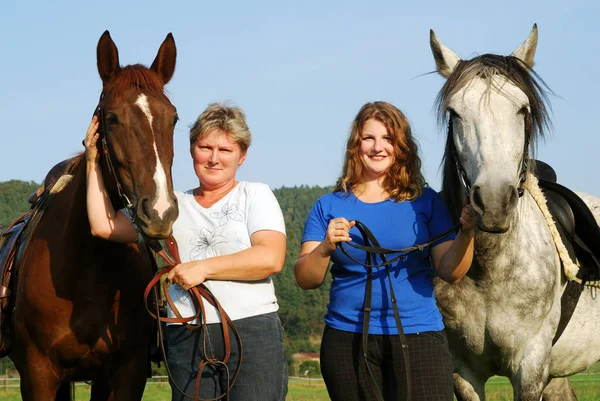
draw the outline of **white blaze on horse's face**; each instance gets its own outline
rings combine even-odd
[[[167,180],[164,168],[160,160],[153,125],[153,119],[146,95],[140,94],[135,103],[142,111],[147,118],[154,138],[153,144],[153,148],[156,159],[156,168],[153,177],[156,187],[156,194],[154,199],[151,204],[151,208],[155,210],[160,218],[162,219],[165,212],[174,206],[169,195]]]
[[[452,115],[453,137],[459,159],[472,185],[471,198],[472,205],[482,217],[482,225],[493,231],[504,231],[508,229],[509,216],[518,201],[518,188],[525,144],[525,117],[529,107],[528,99],[522,91],[502,76],[493,76],[490,81],[483,79],[475,79],[459,91],[449,100],[448,105]]]

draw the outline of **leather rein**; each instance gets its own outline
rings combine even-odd
[[[215,401],[225,397],[225,401],[229,399],[229,392],[233,386],[240,372],[243,357],[241,337],[230,318],[210,290],[203,284],[190,288],[190,297],[194,305],[196,312],[193,316],[183,317],[170,297],[166,280],[162,280],[162,286],[168,304],[176,317],[171,318],[160,316],[158,291],[156,285],[160,283],[163,276],[171,271],[173,267],[181,263],[175,239],[171,236],[165,240],[169,255],[156,240],[146,240],[147,247],[162,257],[168,265],[156,274],[147,286],[144,292],[144,304],[147,311],[157,322],[160,347],[166,369],[172,385],[184,396],[193,400],[204,401]],[[172,375],[168,364],[164,342],[164,331],[161,323],[183,324],[189,330],[203,330],[203,349],[204,359],[199,363],[196,379],[194,396],[188,394],[178,386]],[[200,386],[202,371],[209,366],[220,366],[226,371],[228,387],[223,394],[217,397],[204,399],[200,399]],[[206,315],[203,299],[207,301],[217,309],[221,322],[225,354],[220,361],[207,346],[208,329],[205,317]],[[230,375],[227,363],[230,357],[231,347],[230,328],[238,343],[239,355],[239,360],[233,376],[230,381]],[[148,296],[152,290],[155,310],[151,310],[148,305]],[[196,325],[188,323],[195,320],[201,323]],[[154,265],[156,260],[152,259]]]
[[[384,400],[381,390],[369,366],[367,356],[368,339],[372,293],[372,269],[385,267],[393,311],[402,350],[406,375],[406,400],[410,401],[412,388],[408,344],[402,326],[392,282],[390,270],[391,264],[405,258],[412,253],[418,251],[423,251],[433,244],[459,230],[462,225],[459,224],[424,243],[401,249],[390,249],[381,247],[374,235],[366,225],[355,219],[355,226],[361,233],[364,245],[360,245],[349,242],[339,244],[340,248],[345,255],[357,264],[367,268],[367,277],[364,300],[362,341],[361,345],[364,362],[375,393],[376,399],[380,401]],[[368,260],[364,264],[351,256],[345,246],[347,245],[366,252]],[[388,261],[386,255],[390,254],[400,254]],[[375,255],[379,256],[382,262],[376,264]]]
[[[232,321],[210,290],[203,283],[189,290],[191,298],[196,310],[195,316],[183,317],[180,313],[170,297],[166,280],[162,283],[167,302],[176,317],[174,318],[160,316],[159,296],[156,286],[164,275],[181,262],[176,241],[172,236],[165,240],[169,255],[165,251],[157,240],[145,238],[145,242],[153,267],[153,271],[158,271],[147,286],[144,292],[144,304],[147,311],[156,321],[160,347],[166,369],[172,385],[185,397],[196,401],[215,401],[223,398],[229,400],[229,393],[239,374],[242,362],[242,343],[241,338]],[[162,323],[182,324],[189,330],[203,330],[203,350],[205,359],[200,362],[196,379],[194,396],[188,394],[181,389],[173,378],[167,360]],[[137,231],[141,233],[137,218],[135,207],[125,193],[115,170],[110,154],[110,149],[106,134],[105,117],[103,106],[104,92],[102,92],[95,113],[99,120],[99,129],[102,151],[109,171],[116,186],[119,197],[130,218],[131,222]],[[220,317],[222,328],[225,354],[221,360],[216,357],[212,351],[208,351],[207,342],[208,332],[205,309],[203,299],[207,301],[216,308]],[[200,385],[202,372],[208,366],[220,366],[226,371],[228,387],[222,395],[212,398],[200,399]],[[230,381],[230,375],[227,363],[230,357],[231,349],[231,339],[229,330],[230,328],[238,343],[239,353],[239,360],[233,376]],[[159,272],[152,251],[160,255],[168,265]],[[153,312],[148,305],[148,296],[152,291],[155,309]],[[196,326],[188,323],[195,320],[202,322]]]

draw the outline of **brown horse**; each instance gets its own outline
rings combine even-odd
[[[92,381],[92,400],[141,400],[149,369],[149,350],[153,324],[143,306],[143,290],[152,277],[151,263],[146,247],[133,244],[120,244],[98,239],[91,234],[86,211],[86,168],[84,155],[72,159],[45,199],[42,209],[32,217],[24,244],[17,259],[18,272],[13,325],[13,342],[9,355],[16,365],[21,377],[22,400],[54,400],[70,398],[70,382],[83,380]],[[99,106],[101,121],[101,137],[105,138],[110,159],[101,156],[101,167],[109,195],[116,209],[123,208],[123,199],[131,200],[132,218],[146,237],[164,238],[170,235],[178,210],[172,187],[173,132],[177,117],[176,109],[164,94],[164,86],[171,78],[175,69],[176,45],[170,33],[163,42],[151,67],[147,68],[141,65],[120,66],[117,49],[107,30],[100,38],[97,48],[97,66],[103,85],[103,94]]]

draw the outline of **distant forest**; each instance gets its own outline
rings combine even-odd
[[[299,352],[318,352],[320,341],[320,336],[323,329],[323,318],[328,300],[330,276],[319,289],[308,291],[301,290],[296,284],[293,271],[293,264],[298,254],[305,220],[310,209],[318,197],[331,191],[331,187],[315,187],[302,186],[298,187],[284,187],[274,190],[275,195],[279,201],[285,220],[287,234],[287,248],[285,265],[282,272],[273,278],[280,306],[280,315],[285,331],[286,354],[289,360],[292,354]],[[4,229],[16,218],[27,211],[29,207],[27,200],[28,196],[39,187],[39,183],[14,180],[0,183],[0,230]]]

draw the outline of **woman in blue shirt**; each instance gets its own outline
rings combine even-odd
[[[295,264],[296,281],[305,290],[319,287],[324,280],[330,261],[333,280],[321,348],[321,369],[331,400],[397,400],[406,394],[406,373],[401,343],[390,296],[390,284],[396,296],[398,311],[408,346],[412,400],[453,400],[452,364],[441,316],[434,297],[433,279],[435,275],[449,282],[458,282],[470,269],[473,253],[473,233],[477,218],[466,200],[460,219],[462,226],[458,233],[447,236],[421,252],[415,252],[389,265],[390,283],[385,268],[372,270],[370,312],[366,350],[362,343],[367,269],[344,254],[337,244],[352,241],[363,244],[362,236],[355,226],[356,219],[368,227],[383,248],[400,249],[424,243],[453,227],[452,218],[438,193],[426,186],[420,170],[421,164],[408,121],[400,110],[387,102],[373,102],[363,106],[354,120],[348,141],[342,174],[333,192],[320,198],[313,207],[306,221],[300,254]],[[365,260],[366,252],[352,248],[347,251],[356,261]]]

